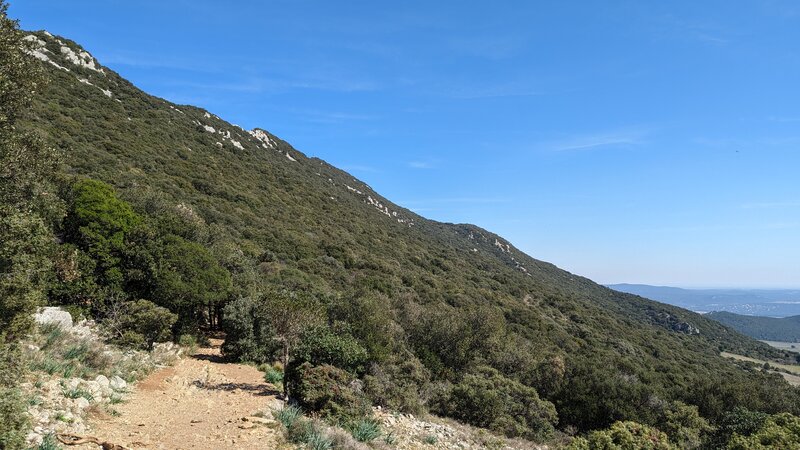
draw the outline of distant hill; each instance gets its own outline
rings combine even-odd
[[[744,334],[760,340],[788,342],[800,342],[800,315],[782,318],[777,318],[741,315],[723,311],[707,313],[706,316],[727,325]]]
[[[637,295],[703,313],[713,311],[726,311],[738,314],[778,317],[785,317],[795,315],[800,315],[800,290],[778,289],[774,290],[762,289],[687,289],[671,287],[636,284],[615,284],[606,286],[618,291]]]

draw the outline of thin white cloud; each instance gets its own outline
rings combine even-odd
[[[315,109],[303,109],[293,108],[288,110],[289,113],[299,116],[308,121],[322,123],[339,123],[361,121],[369,121],[377,119],[377,117],[373,115],[347,112],[341,111],[330,111]]]
[[[637,146],[644,143],[644,138],[647,133],[642,130],[625,131],[609,132],[590,135],[577,136],[566,139],[545,144],[544,147],[554,151],[568,151],[587,150],[603,148],[613,148]]]
[[[412,161],[408,163],[408,167],[415,169],[432,169],[435,167],[432,162],[424,161]]]

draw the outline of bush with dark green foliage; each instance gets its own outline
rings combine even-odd
[[[158,304],[178,313],[180,317],[180,325],[182,329],[191,330],[204,323],[203,312],[211,313],[212,308],[228,300],[232,288],[230,273],[219,264],[207,248],[200,244],[188,241],[178,236],[166,236],[162,242],[161,253],[155,273],[155,287],[152,299]]]
[[[358,383],[354,376],[343,370],[330,365],[313,366],[307,362],[297,368],[295,372],[295,378],[292,383],[294,395],[300,406],[307,410],[316,412],[322,417],[340,423],[349,423],[371,415],[370,404],[358,387]]]
[[[682,402],[673,402],[664,406],[658,420],[658,428],[663,431],[669,436],[669,440],[678,448],[688,450],[700,448],[709,439],[712,428],[706,420],[699,415],[699,411],[697,407],[693,405],[687,405]]]
[[[30,424],[29,417],[27,413],[27,402],[18,387],[19,380],[25,372],[22,362],[22,357],[19,349],[14,346],[0,344],[0,449],[6,449],[13,450],[25,448],[25,440]]]
[[[425,410],[425,404],[429,395],[430,373],[413,354],[408,353],[371,366],[369,372],[364,378],[365,392],[373,403],[396,411],[419,414]]]
[[[178,319],[178,316],[167,309],[156,305],[152,302],[140,299],[135,301],[127,302],[122,306],[119,316],[113,319],[109,319],[105,322],[117,335],[116,340],[127,345],[152,350],[154,343],[171,339],[172,335],[172,328]]]
[[[374,293],[350,296],[342,296],[329,307],[329,314],[332,321],[347,323],[351,333],[367,351],[370,362],[380,362],[391,357],[398,349],[397,340],[402,331],[396,322],[391,306],[391,299],[384,294]]]
[[[677,450],[669,441],[666,434],[654,428],[631,421],[615,422],[609,429],[590,433],[587,438],[577,438],[569,445],[569,450]]]
[[[714,448],[725,448],[734,436],[750,436],[763,427],[770,416],[768,414],[756,411],[751,411],[740,407],[736,407],[723,415],[709,442],[709,447]]]
[[[454,385],[446,397],[438,400],[439,411],[447,415],[477,426],[484,427],[511,437],[523,437],[539,441],[545,440],[552,435],[557,418],[556,410],[553,404],[540,398],[535,390],[518,382],[505,377],[495,369],[483,366],[466,373],[460,382]]]
[[[796,449],[800,448],[800,417],[785,413],[771,416],[764,420],[759,427],[753,430],[748,434],[734,434],[727,445],[727,449],[732,450],[789,449]]]
[[[68,197],[70,199],[68,213],[63,225],[67,240],[76,244],[93,258],[97,265],[97,276],[106,285],[121,288],[124,280],[120,265],[125,246],[126,235],[143,220],[136,214],[128,203],[118,198],[116,192],[110,185],[95,179],[79,179],[72,184]]]
[[[366,349],[360,345],[358,341],[349,334],[346,329],[338,332],[327,326],[316,326],[303,331],[299,343],[292,352],[292,362],[288,369],[290,373],[293,367],[308,363],[314,366],[331,365],[355,375],[363,373],[368,357]]]
[[[227,357],[235,360],[259,363],[266,363],[274,360],[280,348],[279,344],[272,331],[270,313],[263,302],[250,297],[243,297],[227,304],[224,309],[222,327],[226,334],[226,338],[222,346],[222,353]]]

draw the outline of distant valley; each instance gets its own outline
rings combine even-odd
[[[706,313],[714,311],[724,311],[744,315],[775,317],[786,317],[800,314],[800,290],[778,289],[774,290],[762,289],[687,289],[672,287],[637,284],[613,284],[606,287],[622,292],[633,294],[654,300],[685,308],[700,313]]]

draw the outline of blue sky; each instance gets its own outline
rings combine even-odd
[[[178,103],[199,105],[244,128],[264,127],[300,149],[349,171],[395,202],[436,220],[474,223],[501,234],[529,254],[603,283],[626,282],[699,287],[800,287],[800,3],[792,1],[501,1],[345,1],[68,1],[12,0],[10,12],[27,29],[46,29],[79,42],[102,62],[150,93]]]

